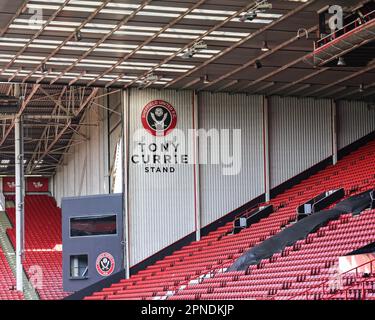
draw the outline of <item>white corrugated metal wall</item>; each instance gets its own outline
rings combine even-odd
[[[271,188],[275,187],[331,155],[332,151],[331,100],[321,100],[310,98],[289,98],[273,97],[269,100],[270,146],[270,170]]]
[[[263,98],[258,96],[200,93],[198,101],[198,120],[199,128],[209,129],[211,128],[242,129],[242,172],[236,176],[222,176],[222,165],[201,165],[199,169],[201,222],[202,226],[206,225],[235,209],[264,192],[263,131]],[[187,235],[195,230],[194,189],[194,174],[192,165],[176,165],[176,173],[172,175],[146,174],[142,165],[130,165],[130,249],[131,265],[135,264]],[[272,97],[269,102],[269,124],[271,187],[276,186],[331,155],[332,147],[331,101],[327,100]],[[96,127],[82,128],[82,132],[91,137],[89,141],[72,148],[64,161],[64,166],[59,169],[53,180],[55,195],[58,201],[64,196],[107,193],[105,186],[108,181],[104,158],[110,166],[115,145],[121,133],[121,126],[117,126],[120,116],[113,114],[107,124],[110,134],[110,140],[106,131],[106,113],[102,110],[102,116],[99,108],[89,111],[87,121],[99,123]],[[171,90],[161,91],[149,89],[142,90],[132,89],[130,93],[130,135],[141,126],[141,111],[146,104],[155,99],[162,99],[171,103],[176,109],[178,116],[177,128],[185,131],[192,128],[193,93],[189,91],[177,91]],[[374,130],[374,119],[366,104],[358,102],[340,102],[338,106],[338,130],[339,149]],[[110,95],[109,104],[115,108],[119,106],[120,95]],[[107,142],[109,151],[105,151]],[[128,138],[132,141],[132,134]]]
[[[362,137],[371,132],[375,130],[375,108],[368,108],[368,103],[364,102],[356,101],[339,101],[337,106],[338,128],[338,147],[342,148],[357,140]]]
[[[264,193],[263,142],[263,96],[248,96],[239,94],[231,95],[223,93],[212,94],[204,91],[199,97],[198,111],[199,127],[207,130],[212,129],[241,129],[241,171],[236,175],[222,175],[223,164],[200,165],[200,196],[202,221],[202,226],[205,226],[254,198]],[[202,147],[200,143],[200,152],[203,152]],[[232,144],[228,148],[232,150]]]
[[[130,265],[136,264],[156,252],[194,231],[194,174],[192,165],[176,165],[176,173],[145,173],[145,165],[129,163],[129,211]],[[130,93],[129,150],[131,157],[137,145],[133,140],[133,133],[138,129],[143,129],[141,121],[141,113],[146,104],[153,100],[164,100],[170,103],[176,110],[178,119],[176,129],[180,129],[185,133],[192,128],[193,114],[193,95],[191,91],[184,91],[178,92],[171,90],[160,91],[151,89],[143,90],[132,89]],[[154,142],[159,142],[161,138],[157,137]],[[144,135],[150,137],[149,132]]]
[[[123,93],[122,91],[115,91],[107,97],[107,103],[112,111],[108,113],[109,120],[107,124],[109,132],[108,138],[108,146],[109,150],[108,161],[111,172],[114,168],[115,163],[116,149],[117,145],[122,137],[122,123],[121,114],[123,111],[123,101],[122,97]],[[110,181],[110,186],[111,184],[110,192],[113,192],[115,181],[111,174]],[[118,177],[118,173],[115,174],[117,175],[116,179],[122,179],[122,177]]]
[[[107,155],[108,157],[107,145],[108,133],[106,128],[107,117],[107,113],[103,108],[93,105],[87,112],[83,122],[90,125],[81,127],[80,132],[84,134],[88,139],[87,141],[74,145],[70,148],[69,152],[64,158],[61,166],[57,170],[52,182],[54,195],[59,206],[63,197],[72,196],[78,196],[108,193],[109,188],[108,180]],[[98,104],[106,105],[105,98],[103,97],[98,100]],[[77,141],[83,138],[77,135],[73,138]]]

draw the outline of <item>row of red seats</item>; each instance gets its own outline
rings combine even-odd
[[[1,273],[0,280],[0,300],[23,300],[23,294],[15,290],[16,286],[16,280],[8,264],[5,254],[0,247],[0,275]]]
[[[253,299],[287,299],[296,295],[302,299],[307,298],[305,293],[307,289],[316,286],[329,279],[336,280],[338,257],[365,245],[370,242],[375,242],[375,210],[363,212],[360,216],[343,215],[339,220],[331,221],[328,225],[309,235],[308,239],[298,241],[295,245],[285,248],[282,253],[275,254],[272,258],[262,261],[257,266],[252,266],[245,272],[232,272],[220,273],[195,285],[190,285],[169,299],[185,299],[187,295],[192,295],[196,298],[205,299],[216,299],[218,295],[229,293],[232,299],[236,294],[251,293]],[[325,289],[318,287],[310,292],[310,298],[315,298],[317,293],[329,292],[329,286],[333,284],[329,281]]]
[[[41,299],[50,300],[62,299],[70,294],[63,291],[62,282],[62,253],[58,247],[62,243],[61,228],[61,210],[58,208],[54,199],[46,195],[27,195],[25,199],[25,255],[24,268],[29,277],[34,276],[37,270],[41,271],[40,280],[41,278],[40,287],[36,289]],[[16,242],[15,225],[15,212],[14,208],[8,208],[6,211],[13,226],[14,227],[6,231],[14,247]]]
[[[206,236],[197,242],[193,242],[128,279],[124,279],[108,288],[94,294],[86,299],[189,299],[232,298],[265,299],[275,295],[280,299],[288,297],[294,294],[292,287],[298,277],[308,276],[303,289],[323,280],[325,274],[321,266],[333,262],[338,255],[363,245],[372,239],[373,229],[367,230],[355,241],[349,241],[343,240],[325,247],[327,243],[323,243],[316,248],[312,245],[313,251],[306,252],[306,256],[300,255],[300,250],[293,251],[290,247],[281,256],[275,255],[275,260],[282,264],[273,269],[272,262],[263,262],[259,267],[251,268],[251,282],[255,285],[244,284],[239,291],[233,292],[232,288],[222,289],[228,285],[228,279],[223,284],[222,279],[213,286],[205,288],[200,286],[213,280],[206,275],[216,273],[215,280],[220,278],[221,273],[216,270],[228,267],[245,251],[275,234],[296,219],[296,207],[320,193],[330,189],[345,188],[347,195],[365,190],[375,185],[375,141],[372,142],[347,156],[336,164],[328,167],[274,198],[270,203],[277,209],[274,213],[235,235],[231,233],[233,223],[229,223]],[[310,241],[320,238],[324,233],[330,231],[323,228],[315,235],[309,236]],[[229,279],[248,276],[244,274],[224,274],[229,275]],[[287,273],[283,274],[280,268],[284,268],[283,261],[288,263]],[[290,255],[290,260],[280,259]],[[275,279],[283,279],[273,285]],[[302,242],[297,243],[296,249],[302,245]],[[258,285],[256,279],[263,279]],[[315,256],[310,262],[310,254]],[[345,219],[351,221],[349,214]],[[328,260],[322,259],[324,255]]]

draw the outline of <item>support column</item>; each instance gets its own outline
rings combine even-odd
[[[108,89],[103,89],[102,94],[106,95],[101,98],[102,99],[100,103],[106,107],[103,111],[103,137],[102,135],[103,143],[103,153],[104,173],[103,171],[104,177],[104,193],[109,194],[111,193],[111,188],[112,184],[110,170],[111,155],[110,152],[110,141],[111,137],[110,128],[110,112],[109,108],[110,108],[109,100]]]
[[[200,181],[199,176],[200,178],[199,169],[199,138],[196,134],[198,127],[198,97],[196,92],[193,92],[192,120],[194,133],[192,137],[193,141],[193,157],[194,187],[194,207],[195,225],[196,241],[199,241],[201,238],[201,221],[200,198]]]
[[[333,165],[335,165],[337,163],[338,159],[338,155],[337,136],[337,102],[334,100],[332,100],[331,105],[331,112],[332,118],[331,116],[332,126],[332,153]]]
[[[15,171],[16,207],[16,282],[18,291],[23,292],[23,266],[24,240],[24,175],[23,152],[23,141],[22,122],[22,118],[18,117],[15,120]]]
[[[265,200],[266,202],[270,201],[270,174],[269,151],[269,101],[268,97],[264,97],[263,102],[263,145],[264,167],[264,182]]]
[[[129,135],[130,97],[130,89],[123,92],[121,100],[122,110],[122,150],[123,168],[122,172],[123,176],[123,208],[124,240],[124,260],[125,276],[127,279],[130,278],[130,225],[129,202],[129,143],[130,139]]]

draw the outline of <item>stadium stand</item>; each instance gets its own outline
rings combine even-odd
[[[335,165],[331,165],[276,197],[270,202],[276,210],[271,215],[237,234],[231,234],[233,226],[231,222],[204,237],[198,242],[194,242],[135,275],[129,279],[125,279],[86,298],[87,300],[122,299],[241,299],[289,299],[303,293],[329,279],[330,273],[337,262],[338,257],[369,243],[375,241],[375,210],[364,212],[358,216],[346,214],[299,241],[256,266],[252,266],[245,272],[223,272],[245,251],[275,234],[296,220],[296,207],[318,194],[327,190],[344,188],[347,196],[373,188],[375,183],[375,168],[373,162],[375,151],[375,140],[346,156]],[[347,289],[359,283],[361,278],[353,279],[352,274],[344,277]],[[322,294],[320,286],[312,294],[313,298],[320,299],[328,298],[331,293]],[[371,285],[371,280],[366,279],[366,288]],[[369,292],[369,299],[373,298]]]
[[[375,0],[218,0],[101,0],[0,0],[0,300],[143,300],[146,306],[152,300],[212,300],[216,299],[279,300],[374,300],[375,211]],[[360,268],[342,273],[369,258],[371,270]]]
[[[41,299],[52,300],[61,299],[68,295],[62,288],[62,253],[58,246],[61,245],[61,211],[56,205],[55,201],[52,197],[45,195],[27,195],[25,198],[25,223],[27,227],[25,231],[25,250],[26,250],[24,267],[29,277],[34,276],[38,269],[43,271],[40,286],[37,290]],[[15,208],[7,208],[6,212],[14,228],[6,230],[14,247],[16,242],[15,225]]]
[[[0,275],[1,273],[0,282],[0,300],[22,300],[23,298],[23,294],[15,290],[15,286],[16,282],[15,278],[8,264],[5,254],[0,247]]]

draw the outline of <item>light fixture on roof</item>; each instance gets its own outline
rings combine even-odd
[[[187,49],[182,56],[182,58],[186,59],[190,59],[193,58],[194,54],[195,56],[195,51],[191,48]]]
[[[18,113],[20,105],[20,99],[16,97],[3,95],[0,94],[0,115],[5,115],[14,114]]]
[[[264,40],[263,45],[261,49],[261,51],[266,52],[270,50],[268,46],[268,44],[266,40],[265,42]]]
[[[147,75],[145,80],[148,82],[153,82],[159,80],[159,76],[152,73]]]
[[[359,88],[359,92],[362,93],[364,92],[364,84],[362,84],[364,83],[360,84]]]
[[[207,44],[203,41],[199,41],[197,42],[192,46],[198,51],[199,51],[207,49]]]
[[[267,1],[269,0],[264,0],[262,1],[258,1],[256,5],[256,9],[260,11],[264,11],[267,10],[272,9],[272,4]]]
[[[264,1],[259,1],[255,4],[254,8],[249,11],[245,13],[240,17],[240,21],[242,22],[251,21],[255,19],[258,15],[259,13],[263,13],[268,10],[271,9],[272,9],[272,4],[267,1],[268,0],[262,0]]]
[[[204,41],[199,41],[195,43],[194,43],[192,47],[187,49],[188,50],[184,52],[182,56],[185,59],[190,59],[194,57],[194,55],[203,50],[206,50],[208,46],[207,45]]]
[[[46,74],[48,71],[46,64],[47,63],[43,63],[41,66],[41,72],[44,74]]]
[[[337,64],[337,66],[346,66],[346,63],[343,57],[339,57]]]
[[[256,69],[259,69],[263,67],[263,66],[260,60],[256,60],[255,63],[255,65],[254,65]]]
[[[82,35],[81,31],[77,29],[74,35],[75,40],[78,42],[82,40]]]
[[[241,22],[251,21],[255,19],[257,16],[257,15],[256,11],[250,11],[246,13],[241,16],[240,19]]]
[[[141,89],[158,81],[159,79],[160,81],[161,76],[157,75],[156,75],[153,73],[149,73],[146,77],[139,82],[139,88]]]
[[[203,75],[205,76],[201,78],[204,84],[209,84],[210,82],[208,75],[206,74],[207,75]]]

